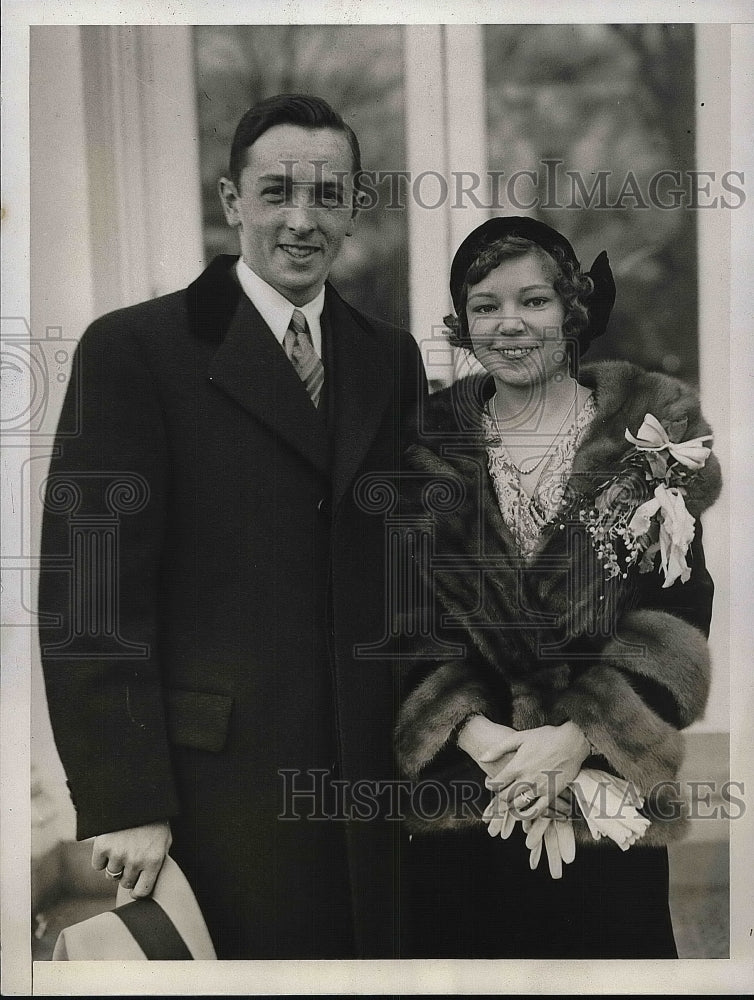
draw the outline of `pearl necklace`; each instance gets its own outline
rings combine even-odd
[[[526,462],[521,465],[516,464],[512,457],[510,450],[505,443],[500,427],[497,413],[496,402],[496,393],[491,402],[490,408],[497,432],[501,442],[505,448],[512,466],[523,476],[529,475],[537,469],[552,452],[555,441],[559,438],[564,427],[576,403],[577,395],[574,393],[574,398],[568,409],[560,426],[551,439],[547,447],[541,457],[537,459],[531,467],[525,468]]]

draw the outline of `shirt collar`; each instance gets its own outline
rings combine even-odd
[[[303,313],[307,320],[315,349],[321,356],[321,317],[324,307],[325,291],[324,286],[313,300],[302,306],[296,306],[251,269],[241,257],[236,263],[236,272],[242,288],[281,345],[295,309]]]

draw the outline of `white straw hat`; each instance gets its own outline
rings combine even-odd
[[[119,886],[114,910],[105,912],[64,929],[58,937],[52,957],[53,961],[133,960],[216,960],[216,953],[196,899],[185,876],[175,861],[167,856],[150,897],[133,901],[129,891]]]

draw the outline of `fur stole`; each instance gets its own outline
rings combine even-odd
[[[604,362],[582,368],[578,380],[594,392],[597,412],[575,456],[563,514],[546,526],[532,559],[523,560],[501,515],[488,471],[480,415],[492,381],[485,375],[469,376],[430,398],[419,417],[415,444],[407,452],[401,512],[407,523],[421,519],[432,528],[432,557],[416,563],[433,607],[414,609],[434,624],[428,631],[409,621],[402,647],[403,696],[397,729],[397,756],[402,772],[412,779],[425,774],[469,716],[480,712],[520,730],[571,719],[582,729],[598,754],[589,764],[621,774],[645,796],[653,821],[646,843],[663,843],[673,838],[684,824],[674,785],[682,757],[681,730],[704,712],[709,682],[709,659],[703,630],[713,588],[706,573],[692,569],[692,579],[665,590],[636,569],[609,580],[581,520],[566,513],[591,504],[605,480],[626,468],[620,462],[632,446],[623,437],[626,427],[635,434],[649,411],[665,425],[682,425],[684,439],[710,434],[694,392],[678,380],[622,362]],[[713,455],[689,481],[685,501],[695,519],[715,501],[721,486],[718,462]],[[444,655],[437,649],[460,642],[461,655]],[[456,818],[442,817],[433,827],[464,825]],[[683,588],[684,613],[678,614],[678,588]],[[636,507],[647,497],[636,495]]]

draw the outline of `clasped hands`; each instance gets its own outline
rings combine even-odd
[[[561,878],[563,863],[570,863],[575,858],[575,840],[570,816],[571,802],[568,787],[577,776],[590,750],[588,740],[575,724],[567,722],[559,726],[544,726],[519,732],[478,715],[471,718],[462,729],[458,738],[458,746],[467,752],[488,775],[486,784],[495,794],[483,815],[491,836],[509,837],[517,819],[522,821],[532,869],[537,868],[544,843],[552,878]]]

